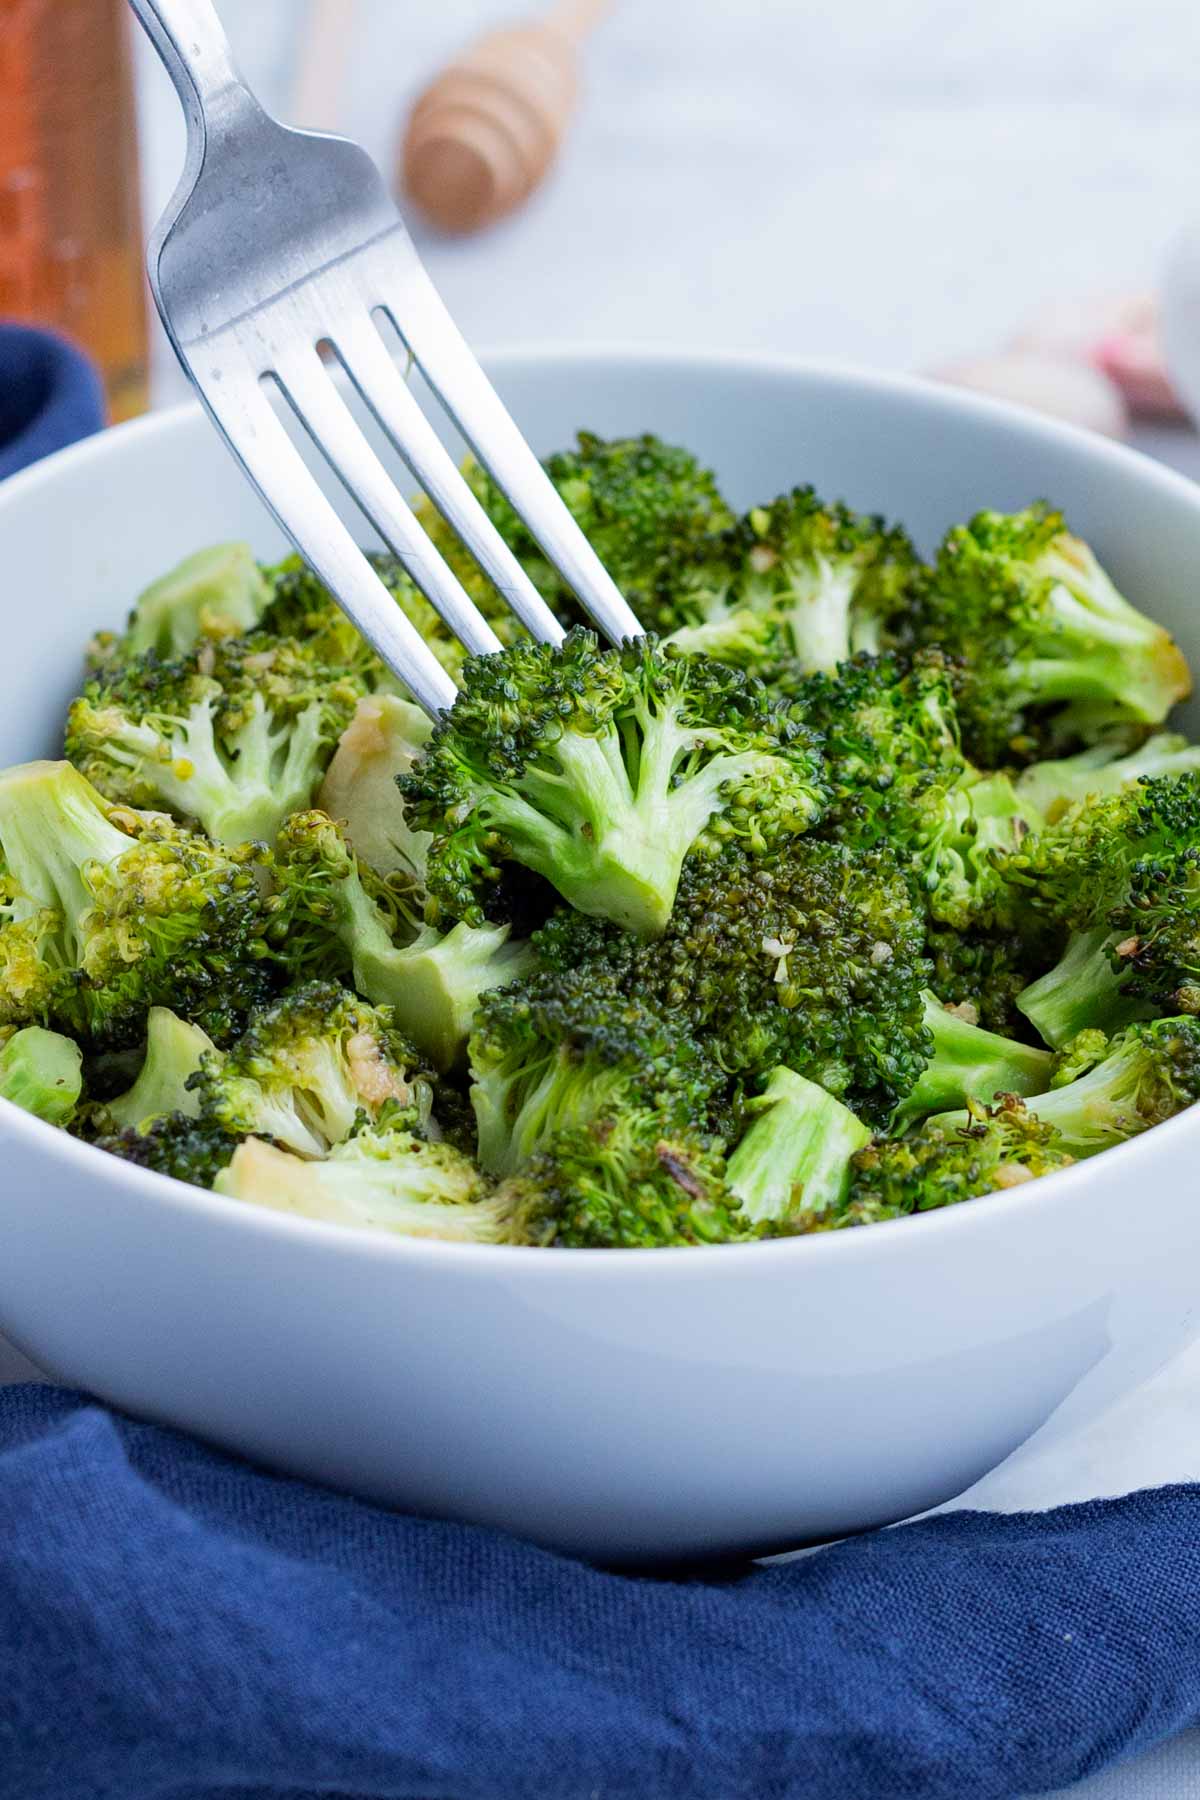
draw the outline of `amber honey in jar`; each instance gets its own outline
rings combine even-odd
[[[101,367],[113,419],[128,418],[147,406],[147,318],[129,17],[126,0],[0,0],[0,317],[54,327],[82,345]]]

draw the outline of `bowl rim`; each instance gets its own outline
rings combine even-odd
[[[712,1279],[722,1266],[763,1259],[895,1256],[911,1241],[912,1252],[925,1254],[937,1235],[1006,1228],[1008,1221],[1078,1197],[1090,1179],[1092,1158],[1050,1175],[958,1205],[852,1230],[726,1245],[606,1250],[558,1249],[548,1256],[538,1246],[462,1244],[322,1221],[239,1201],[122,1161],[0,1098],[0,1126],[34,1153],[58,1159],[82,1181],[95,1178],[201,1222],[309,1250],[325,1248],[353,1259],[382,1259],[419,1265],[429,1259],[478,1278],[545,1268],[538,1280],[603,1278],[602,1269],[626,1279],[634,1268],[665,1272],[655,1279]],[[652,365],[660,369],[706,373],[743,370],[911,399],[951,415],[1014,427],[1031,441],[1058,444],[1169,494],[1200,514],[1200,485],[1136,449],[1012,403],[958,389],[929,378],[782,352],[671,347],[639,342],[563,343],[548,345],[518,342],[478,350],[480,361],[497,375],[519,366],[591,363],[611,366]],[[33,492],[145,438],[167,435],[204,416],[199,401],[186,399],[68,446],[0,483],[0,536],[6,510]],[[1200,1131],[1200,1109],[1195,1107],[1151,1129],[1163,1151]],[[1099,1154],[1132,1166],[1150,1131]]]

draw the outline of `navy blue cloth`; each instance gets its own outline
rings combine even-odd
[[[272,1475],[62,1391],[20,1386],[0,1391],[0,1800],[910,1800],[1005,1800],[1065,1785],[1200,1718],[1200,1487],[1178,1487],[1038,1515],[958,1514],[851,1540],[798,1561],[682,1580],[605,1573],[490,1531],[397,1515]],[[99,427],[103,408],[95,373],[69,346],[34,333],[0,329],[0,476]]]
[[[105,420],[105,399],[99,375],[83,353],[63,339],[41,331],[14,325],[0,325],[0,480],[59,449],[100,430]]]
[[[557,1800],[998,1800],[1061,1786],[1192,1722],[1200,1695],[1200,1488],[1178,1487],[1034,1515],[955,1514],[867,1535],[791,1562],[683,1581],[606,1573],[487,1530],[402,1516],[256,1470],[169,1431],[133,1422],[66,1393],[26,1386],[0,1393],[0,1795],[16,1800]]]

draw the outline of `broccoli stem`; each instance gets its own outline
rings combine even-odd
[[[107,1111],[119,1129],[142,1130],[154,1120],[172,1113],[196,1119],[201,1111],[201,1094],[188,1086],[189,1079],[199,1068],[206,1053],[217,1054],[211,1039],[198,1027],[184,1021],[166,1007],[152,1007],[148,1014],[146,1051],[138,1077],[128,1091],[107,1104]]]
[[[55,909],[63,916],[65,928],[78,947],[80,922],[93,901],[86,878],[89,867],[111,865],[131,848],[132,840],[111,824],[94,789],[68,762],[40,761],[12,767],[0,773],[0,841],[9,872],[24,899],[37,907]]]
[[[480,996],[487,989],[508,984],[531,971],[537,958],[527,943],[510,941],[510,927],[456,925],[444,936],[428,925],[421,928],[410,945],[399,947],[393,942],[381,914],[355,874],[343,881],[338,935],[351,957],[355,988],[375,1004],[392,1007],[396,1024],[443,1073],[460,1063]]]
[[[1093,745],[1071,757],[1035,763],[1021,773],[1016,784],[1019,797],[1053,821],[1066,807],[1089,798],[1111,794],[1134,781],[1183,774],[1200,770],[1200,746],[1190,745],[1180,733],[1157,732],[1139,748],[1127,754],[1119,739]]]
[[[741,1200],[744,1214],[755,1223],[785,1224],[794,1214],[817,1219],[838,1210],[845,1202],[849,1190],[851,1158],[871,1140],[871,1131],[845,1106],[819,1086],[781,1065],[772,1072],[763,1094],[749,1103],[749,1110],[758,1115],[727,1163],[727,1186]]]
[[[68,1037],[39,1027],[28,1027],[14,1034],[0,1050],[0,1097],[53,1125],[65,1126],[73,1115],[82,1091],[82,1056],[78,1045]]]
[[[1123,995],[1123,977],[1113,969],[1107,953],[1118,937],[1106,925],[1073,934],[1058,964],[1023,990],[1015,1003],[1046,1043],[1058,1050],[1086,1028],[1114,1033],[1137,1021],[1152,1016],[1153,1008]]]
[[[1049,1050],[1025,1045],[983,1028],[943,1006],[928,990],[924,996],[924,1022],[932,1038],[932,1054],[926,1068],[893,1116],[891,1131],[898,1133],[931,1114],[974,1101],[989,1103],[1001,1092],[1023,1096],[1042,1091],[1049,1083],[1053,1058]]]
[[[151,650],[166,659],[186,655],[203,636],[222,637],[249,632],[258,622],[272,596],[270,588],[248,545],[239,542],[210,547],[192,555],[146,590],[136,602],[123,648],[132,657]]]

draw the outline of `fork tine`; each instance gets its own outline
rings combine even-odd
[[[502,648],[500,641],[428,537],[363,434],[314,347],[300,339],[270,359],[270,369],[303,426],[356,503],[449,628],[473,654],[490,654]]]
[[[251,481],[283,529],[382,660],[405,680],[415,700],[435,719],[454,704],[458,689],[372,568],[308,469],[267,400],[249,363],[235,371],[232,347],[228,343],[208,356],[203,345],[193,347],[189,360],[202,399]]]
[[[355,388],[427,494],[492,581],[502,598],[534,637],[550,643],[562,642],[564,629],[490,519],[419,406],[369,314],[364,313],[339,325],[331,343]]]
[[[383,293],[374,304],[384,311],[462,434],[601,630],[615,642],[642,635],[643,629],[484,374],[425,271],[418,266],[407,272],[402,301],[393,305]]]

